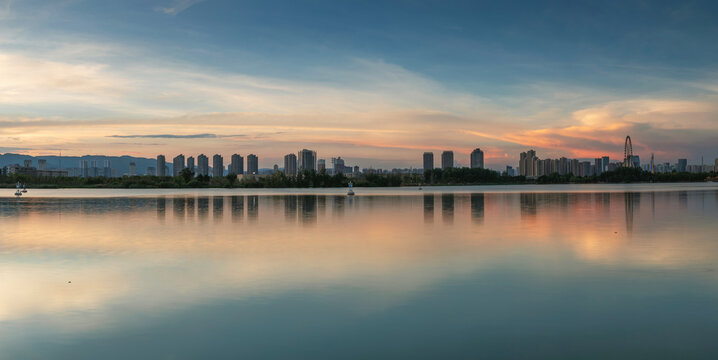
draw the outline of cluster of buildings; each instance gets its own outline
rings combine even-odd
[[[510,174],[524,176],[530,178],[534,178],[546,175],[554,174],[565,175],[572,174],[575,176],[582,177],[598,175],[607,171],[612,171],[624,164],[621,162],[611,162],[609,156],[603,156],[590,161],[575,159],[570,159],[563,157],[556,159],[541,159],[537,157],[535,150],[528,150],[530,151],[520,153],[518,170],[518,174]],[[640,166],[640,160],[638,156],[633,156],[631,160],[634,163],[631,165],[636,167]],[[513,169],[506,168],[507,173]]]
[[[55,177],[68,176],[68,170],[48,170],[46,160],[40,158],[38,161],[37,167],[32,167],[32,160],[28,159],[23,161],[23,165],[15,164],[3,167],[0,172],[4,175],[12,175],[16,174],[21,175],[25,175],[41,177]]]
[[[484,168],[484,153],[480,148],[476,148],[471,152],[470,157],[470,168]],[[446,169],[455,167],[454,152],[450,150],[442,151],[441,158],[441,169]],[[425,152],[423,155],[423,170],[435,169],[434,162],[434,156],[433,152]]]
[[[686,172],[693,173],[711,172],[718,167],[718,159],[715,160],[715,166],[702,164],[698,165],[688,165],[687,159],[678,159],[677,163],[673,164],[667,163],[655,164],[652,155],[649,163],[641,164],[639,155],[629,155],[624,159],[620,161],[611,161],[608,155],[596,158],[592,161],[588,160],[570,159],[563,157],[556,159],[541,159],[537,157],[535,150],[530,150],[520,154],[519,166],[517,171],[509,166],[506,169],[506,173],[514,176],[519,175],[531,178],[554,174],[565,175],[571,174],[579,177],[596,176],[608,171],[613,171],[620,167],[630,167],[639,168],[654,173]]]
[[[276,163],[272,169],[259,169],[258,155],[250,154],[244,157],[239,154],[231,155],[229,163],[225,165],[224,158],[218,154],[213,155],[211,167],[208,156],[201,154],[196,157],[180,154],[173,158],[170,165],[163,154],[156,157],[156,166],[148,166],[143,174],[154,176],[179,176],[184,169],[189,169],[196,175],[219,177],[235,173],[240,179],[246,176],[256,177],[281,172],[288,176],[294,176],[306,170],[319,172],[323,171],[330,175],[343,174],[347,176],[358,176],[362,174],[401,175],[421,174],[426,170],[436,168],[433,152],[423,152],[423,168],[361,169],[357,166],[347,165],[342,157],[332,157],[328,165],[326,159],[318,159],[316,151],[303,149],[295,153],[286,154],[283,159],[283,168]],[[598,157],[592,160],[571,159],[564,157],[556,159],[540,159],[534,149],[520,153],[518,167],[506,166],[505,174],[511,176],[523,176],[531,178],[554,174],[583,177],[597,175],[623,167],[633,167],[656,173],[682,172],[695,173],[711,172],[718,169],[718,158],[714,165],[700,164],[688,164],[687,159],[678,159],[677,163],[655,163],[652,154],[649,162],[642,164],[639,156],[627,152],[626,158],[619,161],[613,161],[607,156]],[[111,167],[110,160],[81,160],[78,168],[48,170],[45,159],[37,159],[37,167],[32,167],[32,160],[24,160],[23,165],[16,164],[3,167],[0,171],[4,175],[17,174],[51,177],[67,176],[90,177],[120,177],[116,168]],[[459,166],[455,160],[454,151],[446,150],[441,153],[440,162],[441,170]],[[470,152],[470,168],[484,168],[484,153],[479,147]],[[121,175],[138,176],[136,162],[129,162],[129,172]]]
[[[702,173],[711,172],[718,168],[718,159],[715,159],[715,165],[700,164],[692,165],[688,164],[687,159],[678,159],[676,164],[664,163],[654,163],[652,154],[650,162],[642,164],[639,155],[627,155],[626,159],[611,161],[609,156],[598,157],[592,160],[571,159],[564,157],[556,159],[540,159],[537,155],[535,150],[530,150],[520,153],[518,167],[506,166],[505,174],[511,176],[524,176],[530,178],[536,178],[541,176],[554,174],[565,175],[571,174],[578,177],[582,177],[598,175],[608,171],[612,171],[625,166],[638,168],[655,173],[685,172],[692,173]],[[470,168],[484,168],[484,153],[479,147],[470,152]],[[457,166],[453,151],[449,150],[441,152],[441,159],[440,168],[445,169]],[[424,152],[423,157],[423,170],[435,169],[434,152]]]
[[[233,154],[230,159],[230,163],[225,166],[224,159],[220,154],[213,155],[211,168],[209,164],[209,158],[203,154],[198,155],[195,164],[195,158],[191,156],[186,158],[181,154],[172,159],[172,174],[164,155],[157,155],[157,167],[147,167],[146,175],[169,176],[178,176],[185,169],[189,169],[197,175],[219,177],[230,174],[236,174],[238,178],[263,176],[282,171],[286,176],[294,176],[306,170],[319,172],[324,171],[330,175],[341,174],[349,176],[360,175],[359,166],[346,165],[344,160],[340,157],[331,158],[331,168],[327,168],[326,159],[318,159],[316,151],[303,149],[296,154],[291,153],[284,156],[284,163],[282,168],[275,164],[272,171],[260,173],[258,162],[258,156],[254,154],[247,155],[245,169],[245,158],[239,154]],[[372,169],[364,169],[368,172]]]

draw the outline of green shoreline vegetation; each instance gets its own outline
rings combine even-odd
[[[652,174],[637,168],[621,168],[594,176],[582,177],[554,174],[531,179],[521,176],[510,176],[486,169],[470,168],[431,169],[423,174],[402,175],[396,174],[366,174],[353,178],[346,177],[342,174],[330,175],[325,172],[304,171],[295,176],[288,176],[280,172],[269,175],[239,179],[233,174],[217,178],[204,175],[195,175],[188,169],[183,170],[179,176],[173,177],[141,176],[125,176],[117,178],[95,177],[84,178],[80,177],[36,177],[25,175],[0,175],[0,187],[13,188],[19,182],[33,188],[318,188],[347,187],[350,181],[357,187],[390,187],[428,185],[508,185],[531,184],[572,184],[591,183],[702,182],[710,180],[718,181],[717,173],[697,173],[677,172]]]

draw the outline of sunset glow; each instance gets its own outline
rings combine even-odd
[[[458,162],[467,164],[469,152],[476,147],[484,148],[487,166],[498,169],[518,163],[518,153],[534,147],[542,156],[589,158],[605,155],[620,159],[625,135],[632,134],[635,152],[646,157],[655,152],[657,162],[718,157],[718,92],[715,61],[715,17],[697,7],[622,2],[607,6],[601,13],[557,4],[539,9],[559,16],[554,22],[530,18],[535,5],[529,2],[522,9],[512,6],[463,4],[451,7],[409,3],[386,3],[386,7],[296,2],[292,12],[278,13],[266,2],[194,1],[179,0],[125,1],[95,7],[85,2],[0,1],[0,151],[36,155],[58,154],[78,155],[93,154],[154,157],[158,154],[260,153],[260,166],[269,167],[286,154],[305,147],[315,149],[323,157],[340,155],[362,166],[420,166],[420,152],[453,149]],[[640,20],[622,21],[633,12],[641,12]]]

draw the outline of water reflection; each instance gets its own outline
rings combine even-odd
[[[472,220],[476,223],[483,223],[484,213],[484,193],[476,193],[471,195],[471,214]]]
[[[433,223],[434,217],[434,194],[426,194],[423,196],[424,214],[424,222],[427,223]]]
[[[221,222],[223,218],[224,214],[224,197],[220,196],[216,196],[214,197],[213,198],[213,219],[217,222]]]
[[[540,196],[549,198],[550,194],[524,193],[520,193],[520,202],[521,214],[522,220],[532,220],[536,217],[537,213],[538,197]],[[578,200],[578,196],[582,196],[578,193],[576,200]]]
[[[445,193],[441,195],[442,213],[442,220],[444,223],[451,224],[454,219],[454,193]]]
[[[300,201],[301,207],[301,215],[302,223],[307,224],[313,224],[317,222],[317,196],[313,195],[306,195],[298,197]]]
[[[288,222],[295,222],[298,217],[298,203],[297,196],[292,195],[284,196],[285,214],[285,220]]]
[[[195,214],[195,198],[193,197],[187,197],[186,200],[186,209],[187,217],[191,219],[194,218]]]
[[[157,199],[157,207],[156,205],[157,213],[157,218],[160,219],[164,219],[166,215],[165,213],[166,211],[166,199],[163,197]]]
[[[712,335],[718,331],[718,267],[718,222],[718,191],[609,193],[454,193],[379,196],[309,195],[266,196],[248,195],[187,195],[128,198],[0,199],[0,274],[3,286],[0,296],[0,348],[8,358],[100,358],[126,346],[129,340],[147,358],[218,357],[258,358],[272,350],[275,358],[309,357],[338,358],[353,346],[364,349],[357,358],[381,358],[397,345],[397,334],[407,334],[400,356],[439,358],[450,348],[469,358],[493,358],[512,353],[512,341],[518,337],[529,342],[534,352],[517,358],[582,358],[594,348],[596,335],[605,344],[661,357],[642,341],[631,341],[631,336],[648,327],[673,339],[667,344],[690,343],[693,349],[714,350]],[[558,341],[557,347],[545,347],[544,337],[532,341],[538,331]],[[567,338],[579,350],[565,357],[563,342]],[[435,221],[437,201],[441,202],[441,223]],[[176,352],[167,352],[167,343],[176,344]],[[419,343],[423,346],[421,353],[411,353]]]
[[[184,220],[185,216],[185,209],[186,205],[185,200],[183,197],[177,197],[172,199],[173,205],[173,218],[174,218],[180,221]]]
[[[232,214],[233,221],[242,221],[244,217],[244,197],[242,196],[232,196],[231,198]]]
[[[204,221],[208,218],[209,214],[209,198],[207,197],[200,197],[197,199],[198,217],[200,221]]]
[[[259,197],[257,196],[248,196],[247,199],[247,205],[248,203],[247,211],[247,215],[249,220],[253,222],[257,221],[257,220],[259,213]]]
[[[346,197],[342,195],[340,196],[332,196],[332,202],[333,210],[332,211],[333,215],[340,218],[344,216]]]

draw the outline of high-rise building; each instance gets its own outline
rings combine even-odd
[[[254,154],[249,154],[247,157],[247,173],[255,175],[259,173],[258,162],[258,157]]]
[[[453,151],[443,151],[441,156],[442,162],[442,169],[444,169],[453,168],[454,164],[454,155]]]
[[[38,170],[47,170],[47,160],[43,159],[38,159]]]
[[[97,161],[95,160],[90,160],[89,176],[92,177],[96,177],[98,176],[98,172]]]
[[[324,159],[318,159],[317,166],[317,170],[318,172],[322,172],[322,171],[326,172],[326,160]]]
[[[634,168],[640,168],[640,159],[639,155],[633,155],[631,158],[632,163]]]
[[[217,154],[216,153],[213,157],[213,176],[216,177],[220,177],[224,176],[224,170],[223,159],[221,155]]]
[[[424,152],[423,157],[423,170],[425,171],[434,169],[434,159],[433,152]]]
[[[208,176],[209,174],[209,167],[208,158],[205,154],[200,154],[197,159],[198,165],[198,171],[199,175]]]
[[[290,176],[296,176],[297,174],[297,156],[294,154],[288,154],[284,156],[284,171],[285,175]]]
[[[86,178],[89,177],[89,168],[88,161],[86,160],[80,160],[81,177],[82,177]]]
[[[569,161],[566,157],[561,157],[559,160],[558,168],[557,172],[561,175],[567,175],[569,172]]]
[[[603,156],[602,159],[602,172],[604,172],[608,171],[610,159],[609,156]]]
[[[582,161],[581,163],[580,161],[579,172],[579,176],[582,177],[591,176],[591,163],[588,161]]]
[[[130,162],[129,165],[129,176],[135,176],[136,174],[136,163],[134,162]]]
[[[181,172],[185,167],[185,158],[183,154],[180,154],[173,159],[173,176],[179,176]]]
[[[102,176],[109,178],[112,177],[112,169],[110,164],[110,160],[106,159],[103,162],[103,169]]]
[[[595,158],[594,162],[595,170],[595,174],[593,175],[599,175],[602,173],[603,173],[604,166],[603,165],[603,158]]]
[[[678,159],[678,162],[676,167],[676,171],[679,172],[686,172],[687,170],[687,159]]]
[[[538,172],[537,170],[538,164],[538,160],[535,150],[531,150],[521,153],[520,155],[519,172],[521,176],[532,177],[536,177]]]
[[[191,156],[187,158],[187,167],[193,174],[196,173],[195,165],[195,161],[194,157]]]
[[[476,148],[471,152],[470,157],[470,167],[473,168],[484,168],[484,154],[482,150],[479,149],[481,148]]]
[[[332,162],[333,174],[335,175],[339,174],[343,174],[345,170],[345,164],[344,160],[340,157],[335,157],[337,158],[332,158]]]
[[[156,171],[155,167],[147,167],[146,171],[146,175],[149,176],[154,176],[156,175]]]
[[[303,148],[298,154],[297,158],[298,162],[298,171],[302,172],[305,171],[316,171],[316,151],[308,150]]]
[[[237,154],[233,154],[231,157],[230,173],[232,173],[236,175],[240,175],[244,173],[244,159],[241,155]]]
[[[571,159],[569,169],[570,167],[570,173],[574,176],[580,176],[580,163],[578,159]]]
[[[157,158],[157,176],[163,177],[166,176],[165,169],[165,156],[163,155],[158,155]]]

